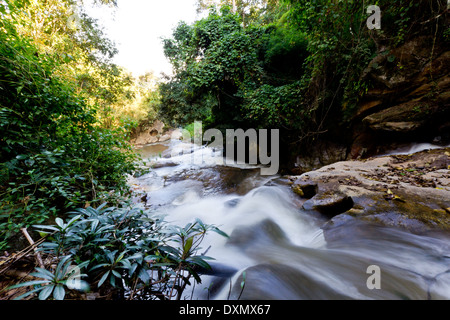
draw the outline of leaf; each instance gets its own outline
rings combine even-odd
[[[218,228],[216,227],[215,227],[211,230],[214,232],[226,238],[230,238],[229,235],[228,235],[224,232]]]
[[[97,219],[93,220],[92,219],[91,229],[91,233],[94,233],[100,221]]]
[[[53,295],[54,299],[60,301],[64,300],[65,294],[65,290],[63,286],[64,285],[57,285],[55,289],[54,290]]]
[[[179,255],[179,254],[178,250],[172,247],[168,246],[161,246],[160,248],[159,246],[159,250],[163,252],[171,253],[177,256]]]
[[[42,278],[51,281],[53,281],[55,277],[56,276],[49,271],[45,269],[37,267],[36,270],[39,271],[31,274],[30,275],[38,278]]]
[[[53,226],[37,225],[32,226],[37,229],[41,229],[48,230],[56,232],[60,231],[59,229]]]
[[[110,271],[107,271],[101,278],[98,284],[98,287],[100,287],[106,280],[110,273]]]
[[[33,294],[33,293],[41,291],[43,288],[44,287],[40,287],[36,288],[30,291],[26,292],[26,293],[15,298],[13,299],[16,300],[21,300]]]
[[[107,204],[107,202],[106,202],[102,204],[97,208],[97,210],[98,212],[102,212],[101,211]]]
[[[52,284],[47,286],[42,289],[39,295],[39,300],[47,300],[47,299],[51,294],[56,285]]]
[[[396,194],[393,199],[394,200],[401,202],[406,203],[406,201],[398,196]]]
[[[130,260],[135,259],[138,263],[142,263],[143,259],[144,259],[142,253],[136,253],[134,254],[129,257],[127,257],[127,260]]]
[[[199,224],[202,229],[206,229],[206,228],[203,222],[198,218],[196,218],[196,223]]]
[[[193,270],[188,265],[187,269],[189,272],[194,278],[197,282],[197,283],[201,284],[202,282],[202,281],[199,275],[198,274],[198,273]],[[190,284],[189,282],[188,284]]]
[[[151,279],[149,274],[146,269],[141,269],[138,276],[140,280],[141,279],[144,283],[147,283]]]
[[[64,229],[65,225],[64,226],[64,221],[60,218],[56,218],[55,221],[58,226],[62,229]]]
[[[194,236],[191,237],[187,239],[183,249],[184,250],[184,254],[188,254],[190,250],[191,249],[193,244]]]
[[[89,269],[89,272],[91,272],[97,269],[101,268],[105,266],[109,266],[109,264],[107,263],[101,263],[103,264],[99,264]]]
[[[122,278],[121,274],[115,270],[111,270],[112,274],[116,277],[120,279]]]
[[[212,268],[204,259],[208,257],[193,257],[189,259],[188,262],[190,262],[203,268],[207,270],[211,270]]]
[[[58,279],[61,279],[65,274],[67,270],[67,268],[70,264],[70,260],[71,256],[64,256],[58,264],[56,270],[55,269],[55,274]],[[67,266],[66,264],[67,262]]]
[[[82,216],[80,215],[78,215],[74,217],[67,223],[67,227],[69,227],[74,223],[79,220]]]
[[[23,287],[39,285],[43,284],[47,284],[50,282],[46,280],[33,280],[35,281],[31,281],[19,284],[14,285],[7,288],[7,290],[9,290]],[[42,286],[41,288],[38,289],[42,289]]]
[[[243,279],[241,283],[241,288],[242,290],[245,286],[246,280],[246,272],[245,270],[242,274]]]

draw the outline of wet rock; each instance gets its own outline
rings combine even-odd
[[[315,196],[318,192],[318,184],[310,180],[296,180],[291,187],[292,187],[293,191],[301,197],[303,198],[310,199]]]
[[[343,203],[338,210],[334,209],[330,211],[332,219],[329,223],[336,223],[347,216],[388,226],[396,226],[415,233],[420,233],[435,229],[450,230],[450,216],[446,210],[450,205],[450,171],[448,165],[450,164],[449,149],[428,150],[409,155],[379,157],[360,161],[347,161],[334,164],[302,175],[296,180],[306,180],[317,183],[320,192],[314,197],[303,204],[304,209],[326,211],[328,205],[332,206],[335,201]],[[349,198],[353,201],[352,207]],[[336,216],[336,211],[341,214]]]
[[[244,169],[231,167],[221,166],[216,170],[219,174],[219,178],[217,182],[221,189],[227,193],[235,193],[239,195],[244,195],[255,188],[258,182],[256,177],[259,177],[260,169]]]
[[[340,214],[352,209],[354,203],[351,197],[345,194],[340,192],[327,191],[318,194],[311,199],[307,201],[303,205],[303,210],[314,210],[318,211],[326,216],[333,217]]]
[[[226,202],[225,201],[225,206],[229,208],[234,208],[239,205],[239,204],[241,201],[241,199],[237,198],[235,199],[230,200]]]
[[[294,168],[290,170],[293,174],[297,175],[313,170],[315,170],[322,167],[336,162],[345,160],[347,157],[347,146],[340,144],[327,141],[321,141],[317,142],[312,150],[306,154],[299,154],[295,161]]]
[[[168,167],[175,167],[179,165],[179,163],[177,163],[169,161],[156,161],[158,162],[153,162],[148,165],[153,169],[156,169]]]
[[[266,219],[256,224],[251,226],[247,226],[235,229],[230,236],[227,243],[231,245],[238,246],[242,249],[248,248],[252,249],[255,243],[262,245],[272,246],[275,244],[288,243],[289,241],[286,235],[279,225],[270,219]]]

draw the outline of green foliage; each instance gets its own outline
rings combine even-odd
[[[187,81],[177,77],[166,83],[161,83],[159,87],[159,92],[161,97],[161,101],[158,107],[158,118],[163,119],[165,122],[174,126],[188,124],[200,119],[207,119],[211,117],[211,111],[217,104],[216,98],[210,93],[200,94],[192,88]]]
[[[25,283],[14,287],[34,285],[37,287],[28,293],[41,291],[39,299],[49,298],[52,290],[54,299],[63,298],[64,287],[69,279],[68,265],[72,263],[86,274],[78,275],[78,279],[85,278],[76,289],[85,291],[89,288],[94,291],[103,289],[123,299],[127,296],[131,299],[165,299],[180,298],[192,278],[200,284],[199,269],[211,269],[206,261],[212,259],[199,253],[201,244],[209,231],[216,232],[223,236],[227,236],[215,226],[206,225],[200,220],[187,224],[184,228],[168,224],[163,217],[156,216],[139,208],[122,208],[108,207],[104,204],[98,208],[77,209],[66,223],[57,217],[55,225],[36,226],[42,235],[48,234],[48,241],[41,245],[40,251],[55,257],[61,262],[54,272],[39,269],[35,277],[43,279],[30,283]]]
[[[369,4],[381,6],[382,14],[382,30],[369,30],[366,25],[369,3],[358,1],[311,0],[263,1],[198,1],[199,11],[210,10],[209,16],[191,25],[181,24],[174,32],[172,39],[166,39],[166,55],[174,66],[175,76],[161,92],[161,111],[169,110],[167,117],[181,124],[207,118],[210,124],[219,128],[228,127],[274,127],[284,130],[283,137],[288,137],[289,142],[303,142],[298,148],[311,147],[319,135],[335,132],[350,125],[361,99],[371,88],[370,78],[362,76],[374,57],[387,49],[391,49],[418,35],[432,36],[436,44],[440,38],[446,39],[448,31],[444,19],[446,4],[444,0],[396,1],[379,0]],[[184,118],[185,113],[192,114],[190,118]]]
[[[277,7],[283,7],[285,1],[273,0],[219,0],[221,1],[213,0],[197,0],[197,12],[209,10],[218,6],[223,7],[227,7],[235,13],[241,18],[244,25],[248,25],[250,24],[259,22],[263,17],[267,17],[275,11],[276,11]]]
[[[307,42],[305,36],[283,25],[254,26],[242,27],[240,16],[230,11],[229,7],[224,7],[218,12],[212,8],[208,17],[198,21],[190,27],[182,22],[174,32],[173,39],[165,39],[165,52],[174,67],[175,76],[166,83],[160,86],[161,98],[160,113],[175,123],[183,125],[198,120],[220,127],[235,126],[263,126],[268,125],[289,127],[298,125],[293,118],[287,117],[281,109],[292,110],[298,108],[300,97],[296,78],[302,73],[302,63],[306,56]],[[281,108],[280,104],[289,103]],[[266,122],[268,113],[271,118]],[[297,116],[303,115],[302,111]],[[263,101],[264,105],[259,104]]]
[[[59,53],[42,53],[35,43],[25,36],[21,35],[21,27],[15,20],[3,19],[0,24],[0,168],[5,173],[0,188],[0,248],[6,247],[9,238],[21,228],[36,223],[41,223],[58,213],[62,213],[90,202],[108,198],[112,201],[127,192],[126,175],[132,173],[136,170],[137,157],[124,139],[125,131],[104,129],[98,125],[96,108],[88,104],[81,95],[77,94],[76,85],[60,74],[61,61]]]

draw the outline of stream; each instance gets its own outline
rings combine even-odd
[[[167,142],[146,146],[137,151],[153,165],[152,172],[138,178],[131,178],[130,183],[135,189],[146,193],[147,206],[158,213],[167,215],[167,221],[183,226],[199,217],[205,224],[215,225],[229,235],[229,239],[214,233],[208,234],[201,246],[208,256],[215,258],[211,263],[212,271],[202,276],[202,282],[187,290],[184,298],[199,300],[238,300],[359,299],[450,299],[450,234],[442,232],[431,232],[424,235],[418,235],[353,219],[332,228],[326,238],[321,227],[328,219],[302,210],[297,197],[282,176],[261,176],[258,166],[242,165],[226,165],[216,150],[172,140]],[[203,165],[192,161],[193,157],[202,157]]]

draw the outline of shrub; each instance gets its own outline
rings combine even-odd
[[[53,299],[63,299],[65,290],[72,288],[83,290],[101,291],[119,299],[180,299],[187,285],[191,283],[191,278],[200,283],[199,269],[211,269],[206,260],[213,259],[199,253],[201,244],[208,232],[212,231],[227,236],[218,227],[203,224],[200,220],[188,224],[184,228],[168,224],[163,217],[154,215],[150,212],[139,208],[124,208],[108,207],[104,204],[97,208],[79,209],[71,213],[70,220],[56,219],[56,225],[43,225],[35,227],[43,236],[47,235],[48,241],[42,244],[39,250],[48,254],[59,262],[55,270],[51,271],[38,268],[34,276],[41,279],[11,287],[35,286],[32,290],[18,298],[23,298],[35,292],[40,292],[39,299],[45,300],[53,295]],[[78,275],[79,286],[70,286],[71,272],[76,265],[80,271]]]

